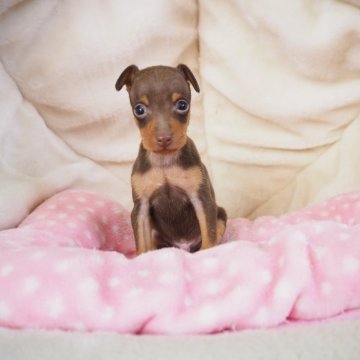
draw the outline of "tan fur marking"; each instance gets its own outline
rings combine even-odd
[[[137,253],[139,254],[153,249],[153,244],[151,231],[151,227],[149,217],[149,204],[147,200],[143,200],[141,204],[140,210],[137,219]]]
[[[146,150],[152,151],[153,149],[154,144],[154,140],[156,136],[156,125],[154,120],[150,120],[148,124],[144,128],[140,128],[140,132],[142,140],[143,145]]]
[[[149,106],[150,103],[148,97],[145,95],[144,95],[140,97],[140,102],[147,106]]]
[[[188,123],[182,123],[176,119],[174,118],[170,118],[170,122],[171,130],[174,135],[173,142],[177,148],[181,148],[186,144],[187,138],[187,133]]]
[[[194,194],[191,194],[190,199],[194,207],[197,218],[199,223],[201,235],[201,249],[206,249],[210,247],[211,247],[211,242],[210,244],[209,238],[207,222],[206,216],[201,202],[196,193],[192,193]]]
[[[189,195],[197,192],[202,181],[202,174],[199,167],[193,167],[185,170],[177,166],[173,166],[165,169],[154,167],[144,174],[133,174],[131,180],[134,191],[137,197],[143,199],[149,199],[155,190],[167,183],[170,185],[176,186],[184,190]]]
[[[149,199],[153,192],[163,185],[164,185],[165,181],[164,175],[161,170],[152,169],[145,174],[136,174],[138,173],[133,174],[131,180],[134,191],[137,197],[141,199]]]
[[[173,103],[174,103],[183,97],[182,96],[180,93],[175,92],[173,93],[172,94],[171,99]]]
[[[216,244],[219,244],[221,241],[225,231],[226,227],[225,222],[223,220],[219,219],[217,221],[217,231]]]

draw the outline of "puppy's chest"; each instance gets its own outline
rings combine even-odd
[[[138,198],[149,199],[154,193],[157,190],[164,186],[171,187],[176,187],[182,189],[189,195],[197,192],[201,184],[202,178],[201,169],[195,166],[188,169],[184,169],[178,166],[173,166],[166,168],[154,167],[142,174],[136,173],[133,174],[131,180],[134,193]]]

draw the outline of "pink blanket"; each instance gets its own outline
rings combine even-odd
[[[73,190],[59,193],[38,207],[18,228],[0,232],[0,327],[81,330],[104,330],[125,333],[184,333],[188,334],[211,333],[224,330],[277,326],[289,320],[313,320],[327,318],[360,307],[360,193],[349,193],[335,197],[323,203],[280,217],[262,217],[253,222],[243,219],[230,220],[223,244],[212,249],[192,254],[173,248],[159,250],[134,258],[134,242],[128,214],[119,204],[94,193]]]

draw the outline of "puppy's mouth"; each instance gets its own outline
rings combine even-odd
[[[149,150],[157,154],[162,155],[166,155],[173,154],[177,153],[180,149],[184,147],[186,140],[184,139],[175,139],[168,145],[163,145],[153,144],[152,148]]]
[[[154,149],[153,152],[157,154],[161,154],[165,155],[172,154],[176,153],[179,149],[174,147],[170,148],[166,148]]]
[[[187,136],[183,136],[180,138],[172,139],[172,141],[167,144],[160,144],[156,140],[156,139],[150,141],[146,138],[142,138],[142,143],[145,149],[150,152],[154,153],[158,155],[173,155],[180,151],[186,144],[187,140]]]

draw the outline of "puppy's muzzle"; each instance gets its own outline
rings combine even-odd
[[[173,141],[173,139],[171,135],[161,135],[156,137],[156,141],[157,145],[164,149],[168,148],[172,143]]]

